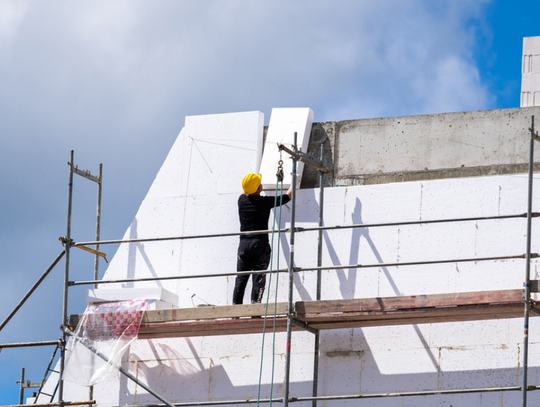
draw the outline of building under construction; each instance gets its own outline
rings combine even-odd
[[[30,403],[43,403],[113,406],[180,406],[263,404],[401,406],[536,406],[540,401],[540,330],[536,330],[539,243],[537,231],[540,153],[534,119],[540,117],[540,92],[526,88],[540,73],[540,42],[537,37],[525,39],[522,108],[318,123],[310,109],[275,109],[266,128],[262,112],[251,112],[189,117],[124,237],[114,241],[80,242],[68,223],[64,249],[49,269],[65,263],[63,338],[59,343],[60,360]],[[239,231],[237,203],[242,176],[250,172],[261,172],[267,195],[273,195],[293,184],[293,201],[274,211],[268,229],[273,255],[266,279],[266,291],[262,304],[232,305]],[[88,270],[88,281],[71,281],[69,273],[69,253],[80,248],[92,251],[97,262],[115,245],[118,249],[100,280],[96,270]],[[70,287],[87,285],[88,312],[79,316],[67,308]],[[86,177],[101,185],[101,176],[77,169],[72,153],[69,177]],[[283,183],[275,175],[281,164],[284,172]]]

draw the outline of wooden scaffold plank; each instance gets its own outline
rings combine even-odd
[[[523,313],[523,289],[505,290],[390,297],[312,301],[300,301],[295,304],[294,317],[312,328],[321,330],[381,326],[468,321],[521,317]],[[225,306],[209,306],[180,309],[152,310],[145,313],[139,332],[139,339],[178,337],[252,334],[262,333],[266,320],[266,332],[271,332],[273,328],[274,303],[268,305],[268,318],[259,318],[265,314],[266,304],[252,304]],[[285,332],[287,325],[287,303],[276,303],[275,332]],[[70,324],[74,328],[81,315],[71,315]],[[295,325],[292,330],[302,330]],[[533,306],[538,306],[538,302],[533,301]]]

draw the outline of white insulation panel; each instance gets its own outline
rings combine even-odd
[[[281,144],[293,151],[294,139],[294,134],[297,134],[296,144],[298,149],[306,152],[308,147],[310,134],[314,116],[314,112],[308,108],[274,108],[271,113],[260,170],[264,190],[274,191],[276,188],[276,173],[280,159],[283,161],[284,189],[288,188],[292,180],[292,161],[286,152],[280,153],[277,146]],[[300,185],[304,166],[303,162],[297,162],[297,185]]]

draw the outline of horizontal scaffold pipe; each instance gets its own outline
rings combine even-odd
[[[424,220],[386,223],[342,225],[314,227],[305,228],[301,227],[295,228],[295,232],[303,232],[323,230],[333,230],[357,228],[365,228],[406,225],[458,222],[472,221],[491,220],[518,218],[527,218],[527,213],[522,214],[508,215],[502,215],[487,217],[478,217],[460,218],[433,220]],[[115,244],[138,243],[177,240],[212,238],[222,237],[243,236],[277,233],[286,233],[290,232],[290,227],[278,230],[269,230],[242,232],[236,232],[216,234],[196,235],[192,235],[171,237],[127,239],[94,241],[73,243],[72,246],[81,246]],[[540,217],[540,212],[534,212],[531,217]]]
[[[462,389],[440,390],[417,391],[407,392],[395,392],[381,393],[348,395],[338,396],[339,395],[331,396],[307,397],[297,397],[292,399],[293,402],[301,402],[317,400],[323,401],[328,400],[362,399],[392,397],[411,397],[418,396],[441,395],[476,393],[510,391],[521,391],[521,386],[509,386],[505,387],[494,387],[478,388]],[[538,386],[532,386],[528,387],[529,391],[538,389]]]
[[[255,398],[231,400],[211,401],[179,403],[173,403],[174,407],[204,406],[221,405],[246,404],[254,404],[259,403],[264,404],[272,402],[273,403],[283,403],[283,398],[261,399],[257,400],[256,396]],[[162,404],[147,404],[145,405],[138,405],[116,406],[117,407],[166,407]],[[289,401],[293,401],[290,398]]]
[[[296,272],[305,271],[328,270],[353,269],[359,268],[390,267],[402,266],[425,265],[455,263],[466,262],[489,261],[517,259],[526,259],[525,253],[520,255],[502,256],[475,258],[452,259],[448,260],[433,260],[429,261],[407,262],[381,263],[346,265],[327,266],[317,267],[297,267]],[[539,257],[539,254],[535,253],[531,254],[531,258],[535,258]]]
[[[385,267],[420,265],[440,264],[466,262],[486,261],[490,261],[514,259],[523,259],[527,256],[524,254],[519,255],[515,255],[475,258],[424,261],[412,262],[380,263],[347,265],[312,267],[295,267],[294,272],[325,270],[331,271],[332,270]],[[288,272],[288,269],[281,269],[277,270],[252,271],[242,272],[234,272],[210,274],[188,275],[177,276],[157,277],[104,280],[72,281],[68,283],[71,286],[97,284],[111,284],[116,283],[141,282],[186,279],[220,277],[259,274],[268,274],[277,272],[282,273]],[[530,258],[536,258],[540,256],[538,253],[532,253]]]
[[[476,393],[511,391],[521,391],[521,386],[508,386],[506,387],[492,387],[464,389],[440,390],[433,390],[410,392],[394,392],[382,393],[360,394],[325,396],[309,397],[290,397],[289,402],[321,401],[330,400],[364,399],[373,398],[396,397],[412,397],[417,396],[440,395]],[[263,399],[249,398],[251,399],[235,400],[209,401],[178,403],[174,403],[174,407],[206,406],[217,405],[240,404],[248,404],[276,402],[282,402],[284,399]],[[164,407],[164,404],[145,404],[147,405],[126,406],[121,407]],[[528,391],[538,390],[540,386],[528,386]]]
[[[298,232],[344,229],[361,228],[387,227],[392,226],[403,226],[412,225],[429,224],[472,221],[495,220],[523,218],[527,218],[527,212],[522,214],[506,215],[499,215],[487,217],[479,217],[457,218],[449,219],[429,220],[425,220],[383,223],[363,224],[343,225],[331,226],[309,227],[297,229]],[[532,218],[540,216],[540,212],[535,212],[532,214]]]
[[[50,346],[57,345],[61,342],[58,340],[54,341],[50,341],[30,342],[16,343],[4,344],[0,344],[0,350],[6,348],[30,347],[39,346]]]
[[[95,400],[90,400],[88,401],[77,401],[73,402],[65,401],[59,402],[45,403],[31,404],[31,406],[36,407],[43,407],[66,406],[76,406],[95,405],[97,404]],[[8,405],[0,406],[1,407],[27,407],[30,405],[28,404],[23,404],[21,405]]]
[[[175,276],[159,277],[137,278],[110,280],[99,280],[79,281],[75,281],[69,282],[69,286],[83,285],[96,284],[107,284],[116,283],[135,282],[158,281],[198,278],[221,277],[245,275],[260,274],[268,274],[277,272],[282,273],[288,272],[288,269],[280,269],[278,270],[266,270],[256,271],[234,272],[210,274],[189,275]]]
[[[153,242],[177,240],[197,239],[208,238],[228,237],[241,236],[246,236],[264,234],[279,233],[277,232],[285,233],[290,232],[290,227],[274,231],[270,230],[264,230],[241,232],[234,232],[217,234],[195,235],[168,237],[144,238],[120,240],[107,240],[88,242],[83,242],[73,243],[72,246],[77,247],[77,246],[114,244],[135,243]]]

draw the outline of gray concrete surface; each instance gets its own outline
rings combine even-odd
[[[313,123],[308,153],[319,158],[320,144],[325,143],[324,164],[334,172],[326,176],[323,184],[343,186],[386,183],[428,179],[449,178],[526,172],[529,154],[531,115],[536,117],[536,129],[540,129],[540,107],[520,108],[424,115],[389,118],[380,118],[318,123]],[[318,172],[306,167],[302,184],[304,188],[316,187],[319,183]],[[535,147],[535,162],[540,164],[540,144]]]

